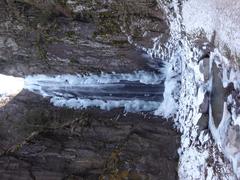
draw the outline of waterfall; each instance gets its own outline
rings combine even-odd
[[[88,107],[98,107],[103,110],[110,110],[114,108],[123,108],[127,112],[155,111],[160,106],[162,99],[162,94],[164,89],[163,82],[163,75],[150,72],[139,71],[131,74],[115,74],[117,73],[107,74],[103,73],[99,75],[92,74],[86,75],[59,75],[53,76],[41,75],[27,76],[25,79],[25,84],[24,88],[28,90],[46,97],[50,98],[50,101],[56,106],[78,109],[84,109]]]

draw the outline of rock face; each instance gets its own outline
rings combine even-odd
[[[43,100],[39,97],[28,92],[22,92],[9,103],[1,109],[1,140],[0,175],[1,179],[34,179],[72,179],[121,179],[125,178],[136,179],[177,179],[176,167],[178,155],[176,149],[178,148],[179,136],[172,128],[171,123],[166,122],[166,120],[148,115],[136,114],[131,114],[124,115],[121,109],[106,112],[94,109],[81,111],[52,107],[47,100]]]
[[[130,72],[134,70],[147,69],[146,58],[142,57],[140,53],[135,51],[135,48],[128,43],[128,40],[132,42],[136,42],[140,45],[148,46],[152,46],[151,37],[157,34],[163,34],[164,37],[168,38],[168,27],[162,11],[157,6],[156,2],[153,1],[148,3],[132,1],[121,2],[115,1],[108,2],[102,1],[77,1],[65,2],[62,6],[72,11],[72,17],[67,17],[62,13],[56,13],[58,5],[51,1],[22,1],[12,1],[1,1],[1,31],[0,29],[1,67],[2,73],[22,76],[27,74],[46,73],[50,74],[97,72],[103,71]],[[48,8],[44,8],[47,2],[52,3]]]
[[[177,149],[179,145],[179,134],[172,128],[172,124],[161,118],[145,114],[124,114],[120,108],[109,112],[92,109],[84,111],[53,107],[49,101],[24,90],[5,106],[0,108],[0,134],[1,138],[0,159],[0,179],[4,180],[13,179],[38,179],[50,180],[67,179],[154,179],[177,179],[177,166],[178,160]],[[1,13],[0,18],[0,63],[1,73],[17,76],[42,73],[46,74],[85,73],[113,72],[132,72],[136,70],[153,70],[148,64],[147,58],[143,56],[141,50],[136,50],[134,46],[129,43],[136,44],[140,47],[152,47],[152,42],[151,38],[157,35],[162,35],[162,41],[166,40],[169,35],[168,23],[164,14],[155,0],[147,1],[142,0],[120,1],[116,0],[108,1],[102,0],[90,1],[86,0],[64,1],[16,0],[18,1],[5,0],[0,2]]]

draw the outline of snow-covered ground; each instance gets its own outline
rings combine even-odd
[[[239,69],[216,50],[211,49],[210,58],[201,59],[204,54],[203,50],[213,45],[206,41],[201,49],[195,48],[194,43],[188,39],[184,32],[190,32],[195,36],[204,30],[210,41],[216,30],[219,39],[230,47],[234,53],[239,47],[239,29],[237,16],[238,10],[233,6],[240,3],[234,0],[230,2],[230,8],[223,7],[228,1],[222,1],[218,2],[209,0],[203,1],[194,0],[184,1],[180,4],[177,0],[174,0],[170,6],[166,7],[166,12],[169,16],[172,36],[167,44],[163,46],[156,37],[154,48],[148,50],[149,54],[162,57],[162,59],[166,60],[173,66],[172,70],[177,74],[179,74],[181,85],[175,84],[177,86],[172,91],[168,92],[168,99],[174,100],[174,106],[177,106],[177,110],[174,116],[176,126],[182,134],[181,139],[181,146],[179,150],[180,161],[178,170],[180,179],[237,179],[239,171],[238,167],[239,161],[239,126],[234,125],[239,122],[239,118],[236,99],[229,95],[227,102],[224,103],[222,120],[218,128],[214,126],[211,110],[218,107],[211,107],[209,94],[211,94],[212,86],[212,63],[221,64],[218,69],[220,76],[224,88],[231,82],[233,83],[236,93],[239,93]],[[209,104],[209,110],[205,108],[209,115],[201,109],[203,105],[205,106]],[[169,83],[179,78],[169,78]],[[205,121],[206,125],[200,125]],[[171,51],[166,51],[165,47]],[[183,5],[183,9],[179,6]]]
[[[223,112],[221,120],[219,125],[217,128],[214,122],[215,120],[212,114],[212,109],[215,107],[210,106],[209,113],[209,126],[212,134],[219,147],[224,154],[231,162],[233,166],[233,169],[238,178],[240,178],[240,137],[239,139],[240,133],[239,125],[240,117],[239,107],[240,83],[240,71],[238,67],[231,64],[228,59],[221,55],[217,49],[211,55],[211,63],[214,63],[221,67],[222,86],[227,89],[232,83],[232,90],[228,90],[226,93],[226,97],[222,111]],[[213,82],[210,83],[213,84]]]
[[[185,25],[187,33],[192,33],[194,32],[199,33],[199,29],[205,32],[209,40],[213,43],[218,44],[219,48],[227,50],[226,49],[227,46],[233,55],[237,54],[240,55],[240,25],[239,27],[240,21],[239,17],[240,15],[240,0],[189,0],[183,3],[183,24]]]
[[[230,120],[225,106],[224,105],[225,111],[222,122],[219,127],[220,132],[221,136],[219,136],[219,132],[215,137],[217,130],[213,129],[212,121],[211,117],[211,104],[209,104],[209,117],[204,116],[209,120],[209,126],[211,131],[206,127],[202,130],[199,124],[203,121],[202,117],[204,117],[200,106],[204,101],[205,94],[211,90],[211,75],[210,73],[208,82],[204,81],[203,75],[196,73],[196,69],[200,69],[201,63],[198,64],[193,54],[193,57],[187,61],[182,70],[182,84],[180,92],[179,105],[177,116],[175,120],[179,125],[180,130],[183,134],[181,140],[182,144],[179,150],[180,159],[179,166],[179,175],[180,179],[236,179],[231,166],[229,162],[222,156],[221,152],[225,152],[222,148],[224,146],[218,146],[219,142],[218,136],[224,138],[227,133],[223,132],[228,130]],[[212,53],[211,57],[215,55]],[[215,138],[212,138],[212,134]],[[224,154],[227,156],[229,154]]]

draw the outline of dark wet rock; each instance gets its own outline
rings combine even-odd
[[[238,116],[240,113],[240,92],[238,91],[239,92],[234,92],[233,95],[234,98],[236,103],[236,112]]]
[[[158,7],[155,0],[148,2],[143,1],[139,2],[134,0],[130,1],[95,1],[71,1],[72,3],[65,2],[66,8],[70,9],[74,17],[70,18],[56,13],[53,9],[57,7],[61,1],[37,1],[20,0],[18,1],[0,1],[1,10],[0,23],[0,66],[2,73],[22,76],[27,74],[46,73],[52,74],[71,73],[80,73],[93,72],[98,73],[101,71],[131,72],[135,70],[145,69],[149,68],[146,61],[141,52],[137,52],[133,46],[128,43],[129,40],[136,42],[139,46],[152,47],[153,43],[151,38],[160,35],[167,40],[168,36],[168,29],[166,17],[163,10]],[[50,8],[45,8],[47,2],[51,4]],[[88,18],[88,16],[92,17],[87,21],[83,20],[82,18]],[[84,16],[79,20],[78,15]]]
[[[199,107],[199,112],[203,114],[202,115],[200,119],[199,119],[197,124],[199,128],[199,132],[205,129],[208,129],[209,119],[209,99],[210,101],[209,97],[210,95],[211,94],[207,93],[204,95],[204,99],[202,103]]]
[[[203,114],[202,115],[200,119],[199,119],[197,124],[199,128],[199,130],[197,131],[201,132],[203,130],[208,129],[209,119],[209,110],[210,96],[211,96],[209,92],[206,92],[204,96],[204,98],[202,104],[200,104],[199,108],[199,112]],[[205,57],[201,59],[200,64],[200,72],[203,73],[205,82],[209,81],[210,75],[209,63],[209,58]],[[205,54],[207,53],[202,53]]]
[[[206,58],[202,59],[200,63],[201,63],[200,66],[200,72],[203,73],[204,77],[204,81],[207,82],[209,80],[210,76],[209,71],[210,73],[209,65],[210,61],[209,63],[209,58]]]
[[[204,130],[208,129],[209,119],[209,115],[207,114],[202,114],[201,118],[199,119],[197,124],[199,128],[198,131],[198,132],[202,132],[200,131]]]
[[[224,96],[224,90],[221,78],[221,73],[219,69],[215,63],[213,63],[212,68],[212,85],[211,100],[212,114],[214,121],[215,126],[218,127],[221,122],[223,113],[224,101],[225,97]]]
[[[203,101],[199,108],[200,108],[199,112],[200,110],[200,113],[207,114],[209,109],[209,98],[210,94],[209,93],[205,93]]]
[[[177,171],[176,169],[178,161],[177,149],[179,145],[179,136],[172,127],[171,123],[158,117],[145,114],[135,114],[129,113],[124,115],[121,109],[117,109],[109,112],[102,111],[95,109],[80,111],[54,107],[49,104],[47,100],[43,100],[36,95],[27,92],[23,92],[2,108],[0,113],[2,121],[1,127],[1,138],[2,152],[0,158],[0,179],[17,179],[18,175],[23,179],[63,179],[71,176],[80,179],[96,179],[100,178],[105,179],[119,179],[123,178],[138,179],[177,179]]]

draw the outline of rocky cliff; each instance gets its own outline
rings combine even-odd
[[[239,74],[239,9],[240,5],[237,0],[225,1],[208,0],[204,1],[194,0],[183,1],[175,0],[164,1],[160,0],[4,0],[0,2],[0,62],[1,74],[23,77],[42,74],[52,78],[56,75],[69,74],[89,78],[93,73],[95,78],[102,77],[103,72],[111,76],[115,73],[132,73],[141,70],[155,74],[161,72],[164,76],[164,86],[163,101],[155,113],[128,113],[120,108],[109,111],[100,110],[96,108],[80,109],[76,108],[56,107],[51,104],[51,97],[46,95],[48,84],[44,92],[38,93],[46,97],[36,95],[33,87],[31,92],[24,90],[1,101],[0,118],[1,153],[0,160],[0,179],[133,179],[185,179],[239,179],[239,157],[240,149],[239,145],[240,107],[239,97],[240,87]],[[72,84],[65,80],[61,80],[62,84]],[[54,91],[50,94],[58,95],[59,91]],[[152,82],[151,77],[145,87]],[[6,87],[11,82],[4,81]],[[46,83],[39,79],[40,84]],[[48,81],[54,83],[59,81]]]

